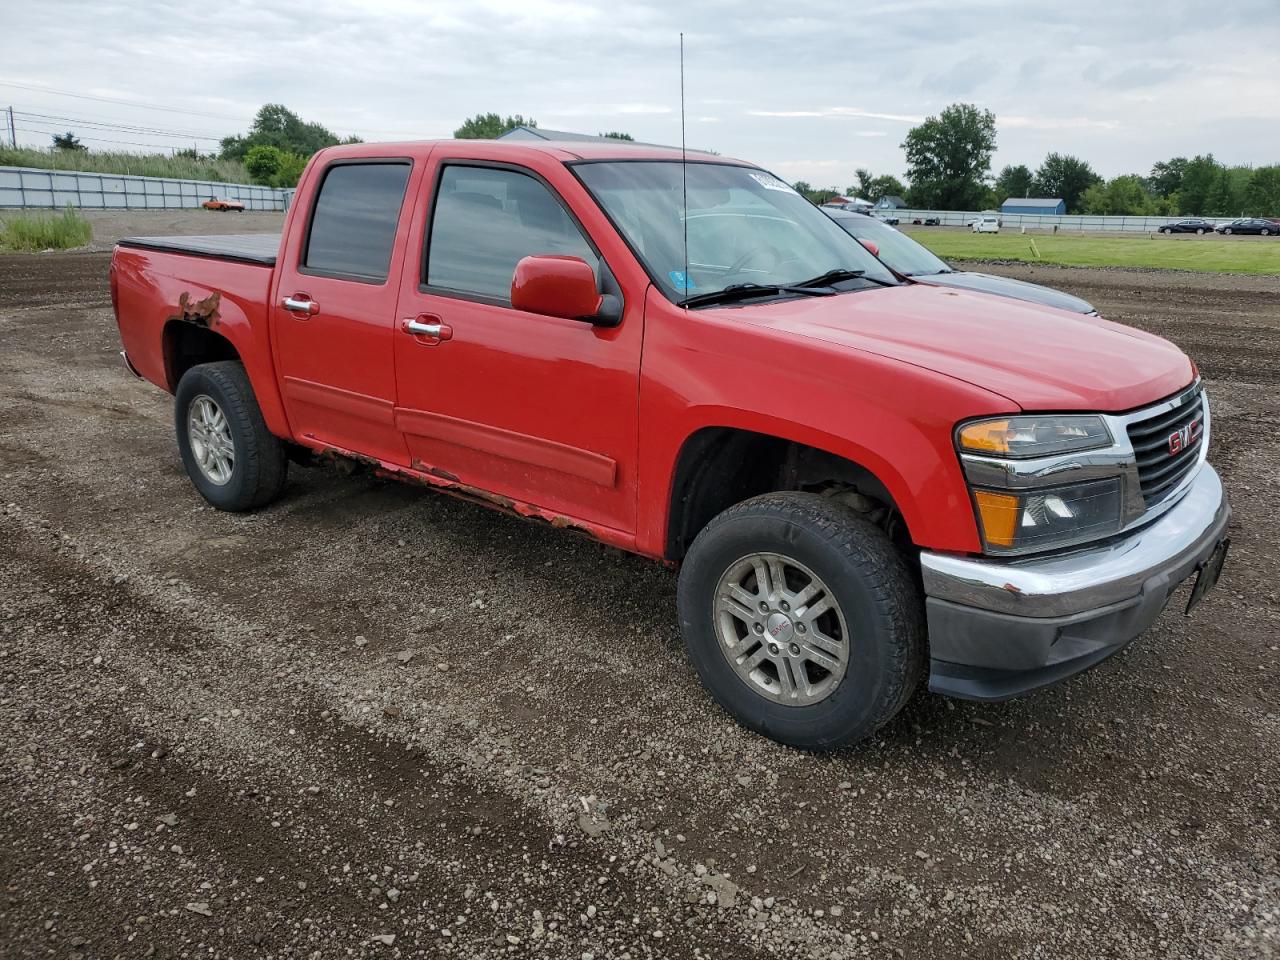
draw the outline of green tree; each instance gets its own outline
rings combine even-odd
[[[281,104],[265,104],[258,112],[248,134],[228,137],[221,140],[221,157],[228,159],[244,159],[255,146],[272,146],[283,152],[309,157],[318,150],[341,143],[359,142],[359,138],[352,137],[344,140],[319,123],[303,121],[299,116]]]
[[[858,196],[873,203],[887,196],[906,197],[907,189],[901,181],[891,175],[886,174],[869,178],[864,185],[860,185]],[[865,171],[855,171],[860,178]]]
[[[1088,214],[1118,216],[1139,216],[1155,214],[1155,205],[1147,190],[1146,181],[1139,175],[1123,175],[1104,183],[1100,182],[1093,184],[1084,191],[1081,203],[1083,211]]]
[[[929,117],[921,124],[911,129],[901,145],[906,154],[911,204],[916,207],[954,210],[973,209],[985,201],[987,193],[986,181],[996,140],[995,116],[991,111],[961,103],[945,107],[937,117]]]
[[[1197,216],[1206,214],[1209,194],[1217,179],[1221,167],[1211,154],[1197,156],[1186,163],[1178,190],[1178,212],[1182,215],[1192,215]]]
[[[264,185],[270,185],[280,170],[286,155],[281,149],[270,145],[256,145],[249,149],[244,159],[244,163],[252,183]]]
[[[1050,152],[1036,172],[1032,188],[1033,192],[1044,198],[1055,198],[1064,200],[1068,213],[1078,213],[1081,209],[1081,200],[1085,191],[1091,186],[1102,180],[1087,162],[1073,156]]]
[[[1268,166],[1258,168],[1251,173],[1245,192],[1245,201],[1252,215],[1266,217],[1280,217],[1280,166]]]
[[[634,141],[634,138],[628,133],[616,131],[612,131],[608,132],[601,132],[599,136],[609,139],[621,140],[624,141]]]
[[[305,168],[309,158],[293,153],[284,153],[282,157],[276,172],[270,181],[270,186],[286,188],[296,186]]]
[[[58,150],[75,151],[87,151],[87,147],[83,145],[79,138],[69,131],[63,134],[56,134],[52,136],[53,147]]]
[[[1148,182],[1151,192],[1158,197],[1168,197],[1180,189],[1184,173],[1188,164],[1187,158],[1181,157],[1176,157],[1166,161],[1161,161],[1154,164],[1148,178]]]
[[[851,196],[866,199],[870,199],[868,196],[874,178],[870,170],[865,168],[857,168],[855,171],[856,183],[848,188],[847,194]]]
[[[1025,165],[1020,164],[1015,166],[1005,166],[998,175],[994,187],[995,203],[999,204],[1010,198],[1025,198],[1030,196],[1034,180],[1034,176],[1031,170]]]
[[[1233,217],[1239,215],[1239,205],[1234,187],[1233,179],[1229,171],[1224,167],[1219,167],[1218,171],[1207,194],[1204,205],[1204,213],[1209,216],[1220,217]]]
[[[456,139],[495,139],[518,126],[537,127],[537,122],[531,118],[527,119],[520,115],[509,116],[504,118],[495,113],[487,113],[468,118],[453,132]]]

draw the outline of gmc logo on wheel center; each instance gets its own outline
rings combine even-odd
[[[1168,441],[1168,447],[1170,455],[1176,455],[1194,444],[1200,437],[1202,429],[1202,418],[1196,418],[1169,436]]]

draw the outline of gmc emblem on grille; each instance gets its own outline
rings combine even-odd
[[[1176,455],[1194,444],[1200,437],[1203,425],[1201,418],[1196,418],[1169,436],[1168,441],[1168,447],[1170,455]]]

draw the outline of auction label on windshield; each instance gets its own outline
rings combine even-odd
[[[771,175],[758,172],[751,172],[749,176],[766,189],[792,193],[796,192],[793,188],[781,180]]]

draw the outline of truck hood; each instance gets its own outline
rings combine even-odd
[[[954,272],[911,276],[913,281],[930,285],[962,289],[1008,297],[1083,314],[1095,313],[1093,305],[1082,299],[1046,286],[1006,277],[970,272],[952,271]]]
[[[791,334],[888,357],[961,380],[1005,397],[1026,411],[1078,410],[1120,412],[1158,401],[1190,383],[1196,374],[1192,363],[1180,349],[1162,338],[1103,319],[998,296],[919,284],[789,300],[722,311],[726,319],[744,320]]]

